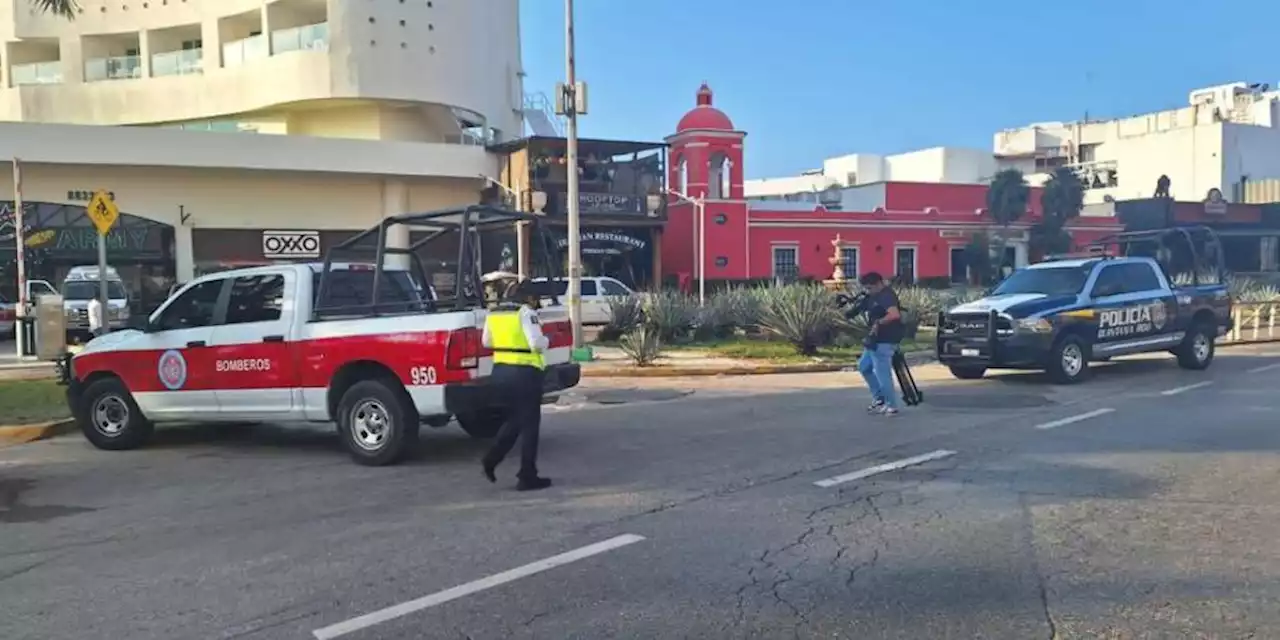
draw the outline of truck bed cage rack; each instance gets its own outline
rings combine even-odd
[[[484,304],[480,283],[479,254],[475,247],[481,232],[510,228],[519,223],[525,223],[529,232],[530,268],[542,267],[548,280],[555,278],[559,261],[552,259],[554,244],[547,231],[543,215],[515,211],[487,205],[471,205],[466,207],[441,209],[386,217],[376,225],[333,246],[326,252],[312,314],[312,321],[340,316],[357,318],[475,308]],[[416,252],[434,241],[454,233],[458,233],[458,249],[454,283],[454,296],[407,304],[402,300],[390,302],[380,301],[388,256],[407,256],[411,273],[426,290],[430,284],[427,271]],[[335,262],[346,262],[335,255],[369,250],[367,242],[375,240],[372,288],[369,304],[353,308],[349,306],[324,306],[331,288],[330,276]],[[429,234],[404,248],[387,247],[388,230],[396,225],[429,230]],[[541,252],[543,260],[533,260]]]
[[[1212,258],[1213,263],[1205,266],[1221,282],[1225,282],[1226,270],[1222,243],[1218,235],[1212,228],[1202,225],[1181,225],[1154,229],[1121,232],[1103,237],[1089,244],[1090,248],[1101,247],[1104,252],[1109,253],[1105,248],[1113,246],[1120,249],[1119,255],[1128,255],[1135,244],[1154,243],[1157,248],[1157,257],[1164,252],[1173,250],[1172,240],[1178,240],[1190,253],[1192,268],[1190,272],[1193,286],[1200,285],[1202,258]],[[1203,250],[1198,246],[1197,241],[1203,246]]]

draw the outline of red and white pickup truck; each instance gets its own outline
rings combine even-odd
[[[221,272],[192,280],[153,313],[142,330],[125,329],[94,339],[64,366],[69,404],[86,437],[98,448],[113,450],[139,447],[149,439],[157,422],[336,422],[342,440],[357,463],[382,466],[396,462],[415,444],[420,424],[443,426],[454,417],[474,437],[492,437],[503,422],[501,405],[487,384],[493,355],[481,346],[484,309],[437,310],[434,292],[417,284],[408,271],[382,270],[379,279],[379,310],[391,305],[393,310],[373,315],[368,306],[376,271],[369,265],[330,265],[323,315],[313,312],[320,288],[322,264],[287,264]],[[548,394],[578,385],[580,366],[570,361],[571,327],[561,311],[540,311],[550,348],[546,354]]]

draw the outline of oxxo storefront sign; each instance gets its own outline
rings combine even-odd
[[[270,259],[299,259],[318,258],[320,254],[321,241],[319,231],[263,231],[262,236],[262,252],[264,257]]]

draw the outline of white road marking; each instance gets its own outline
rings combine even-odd
[[[1275,363],[1261,366],[1248,370],[1248,373],[1259,373],[1273,369],[1280,368],[1280,363]]]
[[[848,482],[861,479],[878,474],[921,464],[931,461],[954,456],[958,452],[947,450],[937,450],[932,452],[867,468],[862,470],[818,481],[814,483],[817,487],[827,488]]]
[[[625,534],[481,579],[328,626],[313,631],[313,636],[318,640],[333,639],[448,602],[593,556],[645,540],[644,536]]]
[[[1214,381],[1204,381],[1159,392],[1163,396],[1171,396],[1183,393],[1184,392],[1207,386],[1212,385]]]
[[[1096,410],[1064,418],[1036,425],[1035,428],[1041,430],[1047,430],[1086,420],[1111,413],[1116,410],[1112,408],[1102,408]]]

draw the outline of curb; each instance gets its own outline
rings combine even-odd
[[[857,366],[857,361],[846,361],[842,362],[831,362],[796,364],[728,366],[722,367],[677,367],[667,366],[633,367],[582,368],[580,376],[598,378],[609,377],[620,378],[700,377],[818,373],[839,372]],[[917,359],[913,364],[923,364],[931,361],[932,351],[918,351],[903,354],[908,358]],[[930,356],[929,360],[923,362],[918,359],[925,355]]]
[[[69,418],[65,419],[28,425],[6,426],[0,426],[0,446],[21,444],[49,438],[75,431],[75,421]]]

